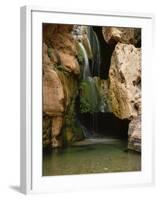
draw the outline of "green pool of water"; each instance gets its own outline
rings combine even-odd
[[[60,149],[56,149],[49,151],[43,151],[43,176],[64,175],[82,174],[99,173],[117,172],[140,171],[141,169],[141,155],[138,153],[128,151],[125,151],[128,143],[121,141],[114,144],[96,144],[80,146],[76,146]]]

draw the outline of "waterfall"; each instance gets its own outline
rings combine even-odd
[[[101,58],[100,54],[101,56],[100,49],[100,45],[99,40],[95,32],[93,32],[94,34],[96,46],[96,51],[94,60],[94,64],[93,69],[95,68],[95,70],[94,71],[98,74],[96,75],[100,76],[100,68],[101,62]]]
[[[91,72],[93,76],[98,76],[100,75],[101,59],[101,52],[100,43],[96,33],[93,29],[92,27],[88,27],[88,36],[90,44],[92,51],[93,56],[91,66],[90,65],[91,69]]]
[[[88,131],[88,129],[79,122],[81,121],[77,121],[78,124],[81,128],[83,132],[84,137],[87,138],[91,138],[92,135],[90,131]]]
[[[84,64],[83,68],[84,66],[83,73],[83,77],[84,81],[87,77],[91,76],[89,65],[89,62],[86,50],[85,49],[85,48],[81,42],[79,42],[79,45],[82,52],[83,53],[84,63],[82,64]]]
[[[89,106],[85,108],[81,111],[84,112],[88,112],[92,113],[101,112],[105,112],[105,105],[103,100],[100,95],[100,94],[96,85],[96,78],[91,76],[89,61],[86,50],[82,42],[80,42],[78,43],[83,56],[83,79],[81,83],[83,92],[84,93],[82,98],[85,99],[84,103],[82,101],[81,104],[85,104]],[[97,45],[97,48],[94,47],[95,50],[96,48],[96,57],[97,59],[96,64],[98,63],[97,67],[99,68],[100,58],[100,48],[98,39],[95,33],[94,32],[90,32],[94,34],[94,40],[96,37],[96,43],[92,43],[95,45]]]
[[[95,136],[96,137],[98,129],[98,113],[101,112],[105,112],[105,104],[102,97],[100,93],[100,89],[97,86],[97,81],[98,81],[97,77],[93,77],[94,75],[98,76],[100,75],[101,55],[100,48],[100,44],[98,38],[96,34],[93,30],[92,27],[88,27],[87,32],[88,40],[91,48],[92,54],[93,55],[91,59],[91,61],[88,57],[87,51],[84,44],[82,41],[78,42],[79,46],[83,59],[82,65],[83,67],[83,78],[81,82],[80,83],[80,112],[83,113],[90,113],[91,117],[90,123],[92,127],[90,131],[84,126],[81,123],[80,126],[83,131],[85,138],[91,138]]]

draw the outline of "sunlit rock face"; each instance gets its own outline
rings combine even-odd
[[[84,26],[73,25],[43,24],[43,51],[42,55],[43,71],[43,147],[49,146],[54,148],[63,146],[64,143],[70,143],[84,138],[76,114],[75,106],[77,104],[76,97],[79,97],[79,113],[111,113],[120,120],[126,119],[130,123],[128,132],[129,140],[128,148],[137,151],[141,151],[141,47],[141,30],[133,28],[103,27],[101,28]]]
[[[62,25],[44,24],[43,29],[43,91],[43,143],[44,147],[50,146],[54,148],[62,146],[62,132],[63,126],[67,123],[65,119],[69,111],[69,123],[71,124],[74,119],[73,113],[74,111],[73,105],[73,101],[77,94],[77,83],[78,77],[80,73],[80,67],[77,58],[77,47],[76,42],[73,37],[71,33],[73,26],[69,25]],[[70,106],[72,109],[71,111]]]
[[[112,56],[110,69],[109,72],[109,97],[111,102],[112,108],[112,112],[118,117],[122,119],[126,118],[130,119],[138,115],[139,109],[139,105],[141,102],[141,50],[136,48],[132,45],[123,44],[119,42],[116,46]]]
[[[141,140],[141,131],[139,127],[141,122],[139,115],[141,114],[141,50],[140,48],[136,48],[132,45],[130,44],[126,44],[118,43],[116,46],[112,56],[110,69],[109,72],[109,85],[108,92],[109,100],[111,105],[112,111],[118,118],[122,119],[126,119],[133,120],[130,122],[129,133],[129,140],[131,144],[137,140],[134,138],[138,138],[138,145],[140,144]],[[134,119],[135,121],[138,124],[134,124]]]
[[[64,111],[64,94],[63,87],[61,81],[58,76],[56,72],[48,66],[46,68],[46,65],[44,69],[43,84],[43,111],[50,116],[53,116],[62,115],[62,114]]]
[[[58,65],[62,65],[66,70],[75,74],[79,74],[80,72],[80,67],[76,59],[77,53],[76,42],[73,37],[71,33],[73,26],[71,25],[59,25],[45,24],[43,30],[43,43],[44,41],[48,48],[48,52],[51,62]]]

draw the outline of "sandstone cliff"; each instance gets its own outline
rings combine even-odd
[[[129,120],[128,139],[128,148],[137,151],[141,152],[141,30],[135,28],[103,27],[89,28],[85,26],[75,25],[44,24],[43,27],[43,147],[60,147],[66,144],[70,144],[76,140],[80,140],[84,138],[83,131],[77,119],[75,107],[77,103],[77,97],[79,97],[80,113],[95,113],[99,112],[104,113],[112,113],[118,118],[122,120]]]
[[[128,133],[129,138],[128,147],[130,149],[138,151],[141,151],[141,48],[134,47],[141,42],[141,35],[139,29],[129,28],[103,27],[103,34],[106,41],[107,42],[112,45],[115,45],[115,48],[111,58],[111,62],[109,72],[109,76],[108,97],[112,108],[112,112],[120,119],[129,119],[130,121]]]
[[[72,36],[71,33],[73,26],[67,25],[60,25],[44,24],[43,27],[43,143],[44,147],[50,146],[55,147],[59,147],[63,145],[64,141],[62,135],[65,134],[67,135],[67,131],[62,129],[66,123],[68,128],[69,126],[69,131],[73,131],[75,116],[74,115],[74,100],[76,97],[78,92],[77,87],[78,82],[78,78],[80,74],[80,67],[77,58],[77,53],[76,42]],[[68,137],[70,141],[73,137],[77,133],[74,133],[72,137]]]

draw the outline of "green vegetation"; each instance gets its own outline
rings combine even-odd
[[[75,96],[70,103],[70,104],[67,111],[65,118],[65,123],[63,131],[63,135],[64,145],[70,144],[75,141],[78,141],[84,139],[83,131],[81,127],[80,127],[76,121],[75,104]]]
[[[98,112],[100,108],[99,109],[100,102],[100,98],[99,93],[96,87],[95,83],[93,79],[89,80],[85,80],[80,83],[80,109],[81,113],[85,113],[88,112],[92,113],[94,112]]]
[[[65,120],[62,132],[63,142],[65,146],[72,143],[72,142],[83,139],[84,138],[82,129],[81,129],[76,121],[75,101],[75,100],[78,94],[78,86],[79,80],[73,75],[68,72],[65,71],[64,66],[60,65],[56,66],[54,64],[54,67],[62,83],[64,91],[65,101],[66,107],[65,116]]]
[[[51,57],[52,49],[53,48],[48,48],[48,52],[47,52],[49,57]]]
[[[83,64],[84,56],[81,48],[78,42],[76,42],[77,51],[78,51],[77,57],[79,64]]]

